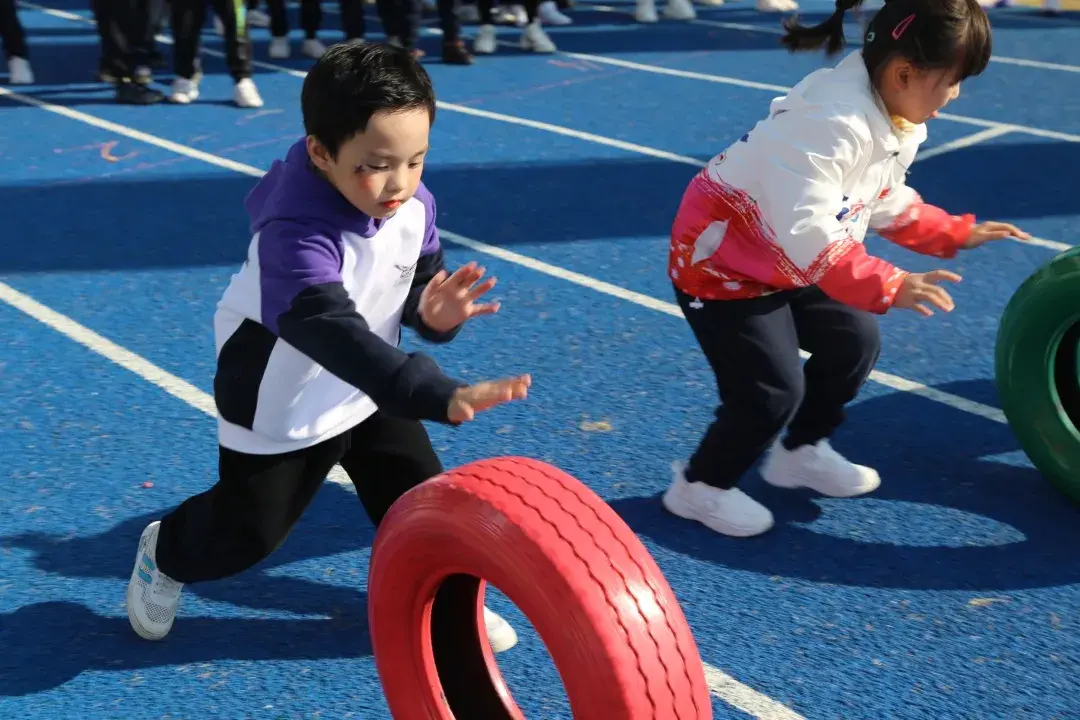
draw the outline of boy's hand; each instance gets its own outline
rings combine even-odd
[[[473,420],[477,412],[481,412],[498,405],[527,397],[527,391],[531,383],[531,375],[525,375],[493,381],[488,381],[460,388],[452,396],[448,411],[449,422],[456,424]]]
[[[904,309],[911,309],[925,316],[931,316],[935,313],[923,303],[929,303],[946,312],[950,312],[954,307],[954,302],[948,292],[936,284],[944,280],[958,283],[962,280],[961,276],[951,272],[942,270],[938,270],[925,273],[911,273],[904,278],[892,306]]]
[[[501,303],[476,303],[475,301],[494,287],[497,279],[491,278],[477,285],[485,270],[473,261],[449,275],[444,269],[435,275],[422,291],[418,311],[423,322],[430,328],[438,332],[448,332],[474,316],[493,314],[499,310]]]
[[[960,246],[965,249],[972,249],[980,246],[990,241],[1013,237],[1026,240],[1031,235],[1008,223],[990,221],[975,225],[972,229],[968,239]]]

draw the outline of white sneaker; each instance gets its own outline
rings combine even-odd
[[[484,612],[485,626],[489,642],[492,647],[493,652],[498,653],[504,652],[515,646],[518,641],[518,637],[512,626],[503,618],[489,609],[485,605]]]
[[[799,6],[795,0],[757,0],[756,5],[756,9],[760,12],[787,12],[797,10]]]
[[[291,48],[288,36],[282,36],[280,37],[272,37],[267,50],[268,57],[272,59],[286,59],[290,57],[291,53]]]
[[[748,537],[758,535],[771,529],[774,523],[773,515],[767,508],[748,496],[737,488],[721,489],[699,482],[688,482],[685,475],[685,463],[677,462],[672,465],[673,482],[662,498],[663,506],[674,515],[699,522],[716,532],[733,537]]]
[[[327,49],[324,43],[318,38],[308,38],[303,41],[301,48],[302,54],[312,59],[318,60],[324,55]]]
[[[665,17],[669,19],[687,21],[696,19],[696,12],[690,0],[668,0],[664,12]]]
[[[33,84],[34,78],[30,63],[27,59],[15,56],[8,58],[8,68],[9,80],[12,85],[24,85]]]
[[[570,17],[561,12],[554,0],[545,0],[539,4],[537,13],[540,20],[543,24],[550,25],[569,25],[574,22]]]
[[[234,103],[242,108],[257,108],[262,107],[264,103],[252,79],[250,78],[244,78],[236,83],[234,87],[233,98]]]
[[[554,43],[542,28],[539,21],[535,21],[525,27],[521,37],[520,44],[522,49],[538,53],[553,53],[558,49]]]
[[[871,492],[880,486],[880,475],[871,468],[852,463],[833,449],[827,440],[821,440],[815,445],[805,445],[789,451],[778,441],[774,444],[762,466],[761,475],[770,485],[785,488],[807,487],[827,496],[840,498],[853,497]]]
[[[654,23],[658,22],[658,17],[655,6],[655,0],[637,0],[635,11],[635,20],[640,23]]]
[[[132,627],[139,636],[148,640],[161,640],[168,634],[173,625],[183,584],[173,580],[158,570],[156,563],[156,548],[160,523],[156,520],[144,530],[140,538],[135,565],[127,589],[126,604],[128,617]]]
[[[481,25],[478,30],[473,42],[473,52],[476,54],[491,54],[496,51],[497,43],[496,30],[494,25]]]
[[[194,101],[199,97],[198,83],[193,79],[178,77],[173,80],[171,91],[170,101],[179,104],[189,104]]]
[[[269,14],[260,10],[257,9],[253,10],[248,10],[246,14],[248,26],[260,28],[267,28],[271,25]]]
[[[525,27],[528,23],[528,17],[527,12],[523,5],[517,4],[507,7],[504,15],[511,23],[519,27]]]

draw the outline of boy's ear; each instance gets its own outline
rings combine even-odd
[[[324,172],[329,172],[333,159],[323,144],[313,135],[306,136],[306,146],[309,157],[312,163],[320,170]]]

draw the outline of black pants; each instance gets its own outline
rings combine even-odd
[[[17,57],[28,59],[28,50],[25,31],[17,15],[15,0],[0,0],[0,39],[6,58]]]
[[[715,375],[721,403],[714,420],[689,463],[687,478],[723,488],[733,488],[787,426],[784,446],[791,449],[828,438],[844,420],[844,406],[854,399],[880,356],[880,334],[874,315],[848,307],[826,296],[819,288],[813,287],[746,300],[700,301],[676,289],[677,299]],[[812,354],[804,364],[799,354],[800,348]]]
[[[137,67],[149,65],[153,42],[154,29],[152,22],[151,4],[146,0],[92,0],[91,5],[102,49],[100,69],[117,78],[132,78]]]
[[[423,9],[421,0],[377,0],[380,15],[383,21],[385,34],[389,37],[397,37],[405,48],[414,49],[417,44]],[[460,21],[457,15],[459,0],[437,0],[437,10],[444,43],[457,43],[460,39]]]
[[[347,40],[364,39],[366,31],[366,22],[364,12],[364,0],[339,0],[339,9],[343,31]],[[307,38],[314,38],[322,26],[323,14],[320,0],[301,0],[300,15],[300,25]],[[288,35],[289,27],[287,9],[285,0],[267,0],[267,6],[270,19],[270,29],[273,37],[283,37]],[[248,2],[249,9],[253,9],[253,3]]]
[[[176,76],[188,79],[194,78],[197,68],[196,61],[200,46],[200,33],[205,22],[208,2],[223,24],[227,67],[235,81],[252,77],[252,44],[247,32],[246,13],[243,22],[238,22],[247,4],[242,0],[171,0],[171,22],[174,41],[174,63]]]
[[[409,489],[442,472],[443,468],[420,421],[404,420],[377,413],[350,431],[310,448],[279,455],[247,455],[221,447],[219,461],[219,480],[212,488],[185,501],[161,520],[156,556],[160,571],[184,584],[227,578],[250,568],[280,547],[315,495],[330,470],[339,462],[351,479],[368,515],[377,527],[392,504]]]

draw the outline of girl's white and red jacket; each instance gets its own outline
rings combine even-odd
[[[833,67],[812,72],[785,96],[772,101],[769,116],[707,165],[688,186],[673,224],[668,273],[677,288],[699,299],[747,299],[772,292],[816,285],[831,297],[847,305],[877,313],[889,310],[906,272],[866,252],[863,242],[868,228],[899,245],[922,254],[951,258],[969,235],[975,216],[955,216],[924,202],[905,182],[906,173],[926,135],[925,125],[909,125],[903,131],[887,116],[857,50]]]

